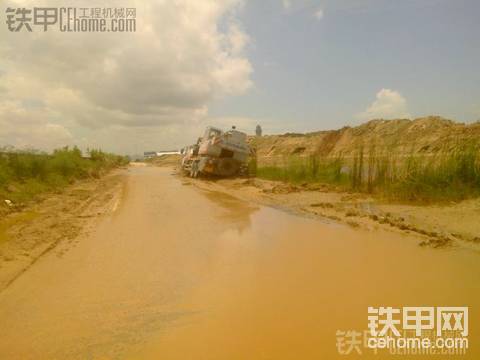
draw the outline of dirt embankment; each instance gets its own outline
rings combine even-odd
[[[310,216],[316,216],[346,223],[353,227],[362,226],[370,229],[383,228],[416,234],[421,238],[420,244],[438,247],[456,244],[480,250],[480,199],[473,199],[456,203],[437,205],[409,205],[389,203],[363,194],[346,192],[333,186],[324,184],[314,184],[294,185],[258,179],[227,179],[214,181],[205,179],[197,181],[185,179],[200,187],[225,192],[246,200],[281,208]],[[373,120],[356,127],[347,127],[337,130],[316,132],[304,134],[269,135],[261,137],[250,137],[249,142],[256,148],[258,165],[262,166],[274,164],[280,165],[289,156],[300,156],[319,155],[329,157],[341,156],[347,158],[352,157],[362,148],[367,152],[372,149],[378,154],[391,154],[397,156],[416,154],[429,155],[452,150],[462,145],[480,141],[480,122],[467,125],[438,117],[432,116],[413,120],[402,119],[396,120]]]
[[[145,160],[145,163],[157,166],[173,167],[179,164],[181,160],[182,156],[179,154],[167,154],[155,157]]]
[[[374,230],[381,227],[397,231],[419,235],[421,245],[440,247],[455,245],[480,249],[480,199],[473,199],[456,203],[437,205],[409,205],[389,203],[363,194],[346,192],[333,186],[325,184],[314,184],[294,185],[259,179],[248,179],[198,180],[184,179],[202,188],[221,191],[249,201],[276,207],[310,216],[330,219],[348,224],[353,227],[360,226]],[[460,145],[480,141],[480,122],[467,125],[442,118],[432,116],[413,120],[402,119],[396,120],[373,120],[356,127],[345,127],[339,130],[325,131],[303,134],[270,135],[249,139],[250,143],[256,147],[258,164],[262,166],[270,164],[281,165],[285,158],[292,155],[301,156],[318,155],[352,157],[362,147],[367,150],[374,147],[376,154],[392,154],[399,156],[413,154],[423,154],[427,155],[451,150]]]
[[[347,127],[337,130],[321,131],[304,134],[268,135],[257,138],[250,138],[251,142],[256,146],[259,165],[279,163],[290,155],[305,156],[315,154],[326,156],[339,156],[350,157],[362,147],[366,149],[374,148],[376,153],[390,153],[399,156],[412,153],[423,154],[431,154],[453,148],[462,142],[480,139],[480,121],[469,125],[438,117],[433,116],[412,120],[403,119],[393,120],[373,120],[355,127]]]
[[[65,243],[69,246],[73,246],[80,234],[88,232],[94,225],[101,215],[115,209],[121,196],[125,177],[125,170],[117,169],[99,179],[82,180],[70,186],[55,194],[44,194],[43,198],[20,209],[9,209],[9,214],[0,217],[0,292],[40,258],[44,254],[54,249],[61,243]]]
[[[469,200],[454,204],[433,206],[427,205],[418,206],[383,203],[365,195],[337,191],[328,185],[312,184],[296,186],[279,182],[256,179],[230,179],[212,180],[184,178],[184,182],[190,183],[203,189],[223,192],[244,200],[279,208],[306,216],[310,216],[347,224],[352,227],[360,227],[372,230],[384,229],[418,236],[420,246],[442,247],[455,246],[480,250],[480,199]]]

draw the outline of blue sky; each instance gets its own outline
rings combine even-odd
[[[362,122],[366,118],[359,115],[372,105],[378,92],[385,88],[400,94],[410,117],[418,117],[435,114],[461,121],[469,122],[480,119],[480,1],[468,0],[373,0],[299,1],[263,0],[259,1],[247,1],[239,17],[243,28],[250,38],[246,53],[253,66],[253,88],[244,95],[224,98],[211,104],[210,114],[214,116],[241,116],[265,120],[274,131],[301,131],[334,128]],[[319,18],[314,16],[318,10],[323,15]]]

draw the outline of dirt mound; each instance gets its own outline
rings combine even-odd
[[[281,160],[290,155],[305,156],[316,154],[327,156],[339,156],[350,157],[362,147],[366,149],[375,148],[376,154],[390,152],[398,155],[414,153],[429,154],[453,149],[461,143],[473,140],[480,140],[480,122],[469,124],[460,123],[436,116],[431,116],[412,120],[405,119],[389,120],[373,120],[355,127],[345,127],[338,130],[321,131],[303,134],[268,135],[258,138],[251,138],[250,142],[256,146],[259,163],[272,163]]]
[[[165,154],[167,155],[163,155],[148,159],[144,162],[157,166],[174,166],[179,164],[182,156],[179,154]]]

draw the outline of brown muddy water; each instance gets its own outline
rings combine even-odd
[[[418,247],[418,239],[389,232],[359,230],[336,224],[302,217],[240,201],[225,195],[202,191],[182,183],[168,168],[132,167],[128,172],[126,192],[112,215],[105,218],[92,234],[79,239],[75,246],[64,246],[45,256],[0,294],[0,359],[324,359],[337,358],[336,330],[367,330],[368,306],[470,306],[469,349],[465,358],[479,358],[480,255],[471,251],[453,249],[435,250]],[[374,355],[362,347],[362,358],[386,358],[388,351]]]

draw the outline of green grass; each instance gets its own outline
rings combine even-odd
[[[41,153],[34,151],[0,151],[0,200],[8,199],[16,203],[21,203],[27,201],[44,192],[60,189],[77,180],[91,177],[98,178],[103,173],[117,166],[128,164],[128,158],[103,152],[99,150],[89,150],[89,157],[83,157],[81,152],[77,147],[71,148],[66,147],[56,150],[51,154]]]
[[[401,201],[422,202],[431,202],[454,201],[480,196],[480,153],[478,144],[471,143],[452,146],[452,150],[434,154],[420,155],[412,153],[407,156],[401,156],[394,154],[378,154],[373,146],[366,150],[361,147],[349,158],[338,157],[334,159],[313,155],[306,157],[297,157],[293,156],[285,159],[282,163],[271,166],[259,166],[256,172],[258,177],[271,180],[277,180],[294,183],[316,182],[334,184],[339,186],[346,190],[374,194]]]
[[[266,166],[261,166],[257,168],[256,173],[258,177],[270,180],[277,180],[294,183],[317,182],[321,182],[337,184],[347,184],[349,175],[342,173],[343,160],[341,158],[333,159],[327,159],[315,156],[311,156],[307,158],[293,157],[285,159],[280,165]]]
[[[448,153],[437,154],[432,156],[409,156],[403,165],[397,167],[396,172],[391,174],[379,184],[374,183],[375,187],[382,186],[389,197],[412,201],[454,201],[480,196],[480,155],[477,147],[460,147]]]

